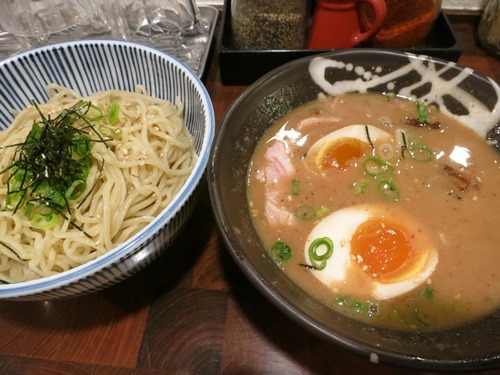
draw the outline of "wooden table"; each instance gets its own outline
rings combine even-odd
[[[74,299],[42,302],[0,301],[0,374],[81,374],[158,375],[219,374],[233,375],[353,374],[416,375],[422,373],[381,364],[376,364],[319,339],[295,324],[268,302],[246,279],[228,253],[220,236],[212,212],[206,188],[197,204],[194,215],[171,248],[148,268],[128,280],[101,292]],[[467,66],[500,82],[500,61],[486,55],[477,45],[475,35],[476,25],[467,17],[452,17],[452,24],[463,54],[458,64]],[[246,88],[241,86],[224,86],[220,83],[217,56],[214,52],[209,62],[205,82],[214,104],[218,124],[229,105]],[[482,374],[500,374],[500,370],[492,370]]]

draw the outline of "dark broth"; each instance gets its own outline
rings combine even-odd
[[[431,106],[427,124],[418,124],[416,103],[409,100],[375,94],[349,94],[333,98],[322,98],[295,109],[271,127],[260,141],[252,158],[248,179],[248,198],[254,223],[265,247],[270,250],[274,242],[281,241],[290,247],[292,254],[290,260],[276,259],[281,268],[299,286],[325,304],[348,315],[375,325],[404,330],[439,330],[472,322],[496,310],[500,304],[500,285],[498,272],[500,233],[498,226],[500,173],[499,154],[473,131]],[[365,278],[347,277],[345,281],[334,286],[322,283],[312,273],[323,271],[311,269],[304,251],[309,234],[322,219],[330,214],[353,205],[375,205],[399,212],[394,218],[404,225],[411,224],[437,252],[439,260],[433,273],[419,286],[399,296],[383,300],[374,299]],[[399,194],[396,200],[388,200],[372,183],[359,190],[360,181],[371,181],[361,164],[375,152],[371,149],[360,157],[352,159],[344,168],[316,169],[307,158],[310,148],[317,140],[336,130],[352,124],[372,125],[394,136],[394,149],[382,158],[395,167],[393,180]],[[266,175],[269,165],[285,158],[290,168],[284,171],[281,166],[274,172]],[[414,147],[425,155],[410,157],[410,145]],[[272,146],[281,151],[274,159],[269,157]],[[297,211],[298,207],[314,208],[312,212]],[[276,211],[270,215],[269,200]],[[404,144],[400,134],[407,136]]]

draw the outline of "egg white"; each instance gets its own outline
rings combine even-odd
[[[306,264],[311,265],[308,254],[309,245],[317,238],[328,237],[332,240],[334,247],[333,254],[328,260],[326,266],[323,270],[310,269],[313,275],[322,283],[336,293],[340,288],[345,293],[351,292],[355,295],[366,294],[366,297],[381,300],[390,299],[405,294],[426,282],[430,277],[436,268],[438,261],[437,251],[431,244],[424,234],[419,233],[420,237],[418,243],[423,247],[418,250],[426,253],[416,272],[399,281],[390,283],[383,283],[368,276],[361,268],[356,259],[351,256],[351,240],[359,225],[371,218],[377,216],[384,216],[388,215],[387,211],[382,212],[378,207],[371,205],[359,205],[339,210],[322,219],[313,229],[309,235],[304,248],[304,255]],[[355,290],[356,286],[350,285],[347,280],[362,277],[369,286],[366,291]],[[399,222],[411,231],[412,225],[409,217]]]
[[[308,155],[316,155],[323,146],[330,142],[345,138],[351,138],[356,139],[362,142],[374,144],[378,142],[391,142],[393,138],[391,134],[372,125],[356,124],[340,128],[326,135],[319,139],[310,147]]]

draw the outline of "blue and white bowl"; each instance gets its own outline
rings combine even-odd
[[[49,98],[45,88],[50,82],[71,88],[84,96],[99,91],[115,89],[133,91],[138,84],[142,85],[151,96],[174,102],[177,96],[183,101],[186,125],[194,138],[194,144],[198,159],[193,171],[184,186],[171,203],[154,221],[126,242],[98,258],[81,266],[57,275],[27,282],[0,286],[0,298],[13,298],[25,300],[43,300],[75,296],[99,290],[117,283],[143,268],[158,256],[171,243],[191,213],[197,189],[204,175],[214,135],[215,125],[213,108],[208,93],[199,79],[190,69],[173,57],[160,51],[134,43],[121,41],[88,40],[77,42],[69,42],[47,46],[20,54],[0,62],[0,129],[6,129],[14,118],[15,111],[22,110],[33,101],[46,102]]]

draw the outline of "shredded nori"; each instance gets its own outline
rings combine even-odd
[[[64,110],[54,118],[46,117],[34,101],[33,105],[40,115],[40,120],[34,122],[30,132],[22,143],[5,146],[2,148],[17,147],[12,163],[0,173],[9,172],[7,200],[5,208],[16,212],[25,206],[25,214],[31,214],[34,204],[38,209],[38,213],[45,217],[54,212],[61,215],[75,227],[91,237],[70,219],[71,214],[68,200],[74,197],[68,197],[69,188],[74,189],[76,185],[81,189],[85,186],[88,173],[92,164],[91,155],[93,142],[107,142],[95,128],[93,123],[104,118],[101,109],[95,106],[90,102],[81,100],[71,107]],[[98,168],[102,171],[104,160]]]

